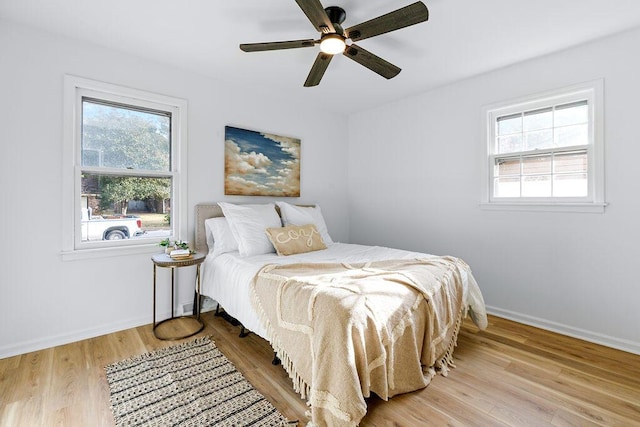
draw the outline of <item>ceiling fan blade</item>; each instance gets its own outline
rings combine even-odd
[[[311,39],[305,39],[303,40],[285,41],[258,43],[240,44],[240,49],[245,52],[267,51],[272,50],[276,50],[296,48],[311,47],[315,46],[315,40]]]
[[[396,76],[401,70],[400,68],[354,44],[352,44],[346,48],[343,55],[366,67],[385,78],[390,79]]]
[[[428,20],[429,14],[427,7],[421,1],[412,4],[397,10],[365,22],[346,29],[346,37],[351,39],[354,42],[396,30]]]
[[[295,0],[310,21],[318,31],[325,34],[335,32],[334,26],[328,16],[319,0]]]
[[[320,52],[317,56],[315,61],[304,84],[304,88],[305,87],[317,86],[320,82],[330,62],[333,57],[333,55],[328,54]]]

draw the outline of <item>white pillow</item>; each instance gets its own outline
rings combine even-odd
[[[208,249],[210,253],[213,251],[215,240],[211,229],[211,225],[214,218],[210,218],[210,219],[205,220],[204,227],[205,225],[205,232],[206,242]]]
[[[314,224],[321,236],[325,244],[331,244],[333,242],[330,236],[319,205],[315,205],[315,207],[303,207],[297,206],[284,202],[276,202],[276,203],[280,209],[284,225],[295,225],[300,226],[308,224]]]
[[[216,217],[205,220],[205,226],[207,242],[209,249],[209,253],[216,256],[224,253],[238,251],[239,247],[238,243],[232,232],[226,217]]]
[[[281,227],[282,223],[273,203],[258,205],[239,205],[223,202],[217,203],[221,208],[227,220],[233,234],[238,243],[239,252],[241,256],[248,256],[275,252],[274,247],[266,235],[265,230],[270,227]]]

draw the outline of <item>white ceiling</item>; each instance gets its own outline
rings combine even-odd
[[[194,71],[222,81],[235,81],[250,88],[265,86],[292,97],[344,112],[354,112],[481,73],[640,26],[640,0],[423,0],[430,12],[430,21],[358,42],[360,46],[398,66],[403,70],[397,77],[388,81],[356,63],[340,56],[333,59],[320,85],[313,88],[303,88],[303,83],[316,56],[318,47],[280,51],[245,53],[239,50],[238,44],[245,43],[318,38],[318,34],[294,0],[28,0],[0,0],[0,17]],[[322,0],[324,6],[342,6],[347,12],[345,28],[407,5],[415,1],[349,0]]]

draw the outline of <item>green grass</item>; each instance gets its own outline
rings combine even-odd
[[[169,227],[169,223],[166,221],[165,214],[159,213],[132,212],[129,212],[130,215],[134,215],[140,217],[142,224],[142,228],[145,230],[161,229]]]

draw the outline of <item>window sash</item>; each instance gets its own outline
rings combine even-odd
[[[151,165],[147,159],[146,169],[131,164],[121,165],[113,165],[114,162],[123,161],[117,157],[126,156],[115,144],[105,147],[100,142],[106,138],[102,135],[111,129],[100,125],[100,122],[89,127],[90,111],[97,109],[94,113],[105,115],[134,113],[122,118],[123,128],[136,135],[144,135],[147,139],[138,148],[146,151],[165,142],[161,140],[165,134],[168,138],[168,150],[159,151],[162,155],[155,158],[156,167],[151,170],[171,171],[171,159],[173,135],[171,131],[173,120],[171,108],[165,108],[159,111],[157,106],[141,106],[139,101],[134,105],[109,100],[86,96],[81,96],[80,104],[81,112],[80,150],[81,154],[75,163],[84,166],[93,166],[84,164],[85,151],[98,151],[94,148],[89,147],[96,144],[105,149],[107,153],[99,153],[99,158],[108,160],[111,166],[104,166],[102,161],[97,167],[114,168],[122,170],[129,170],[148,169]],[[144,129],[131,124],[136,120],[146,120]],[[150,132],[147,127],[151,121],[157,127],[155,133]],[[163,132],[159,132],[157,128],[162,126],[163,122],[168,128]],[[89,135],[91,128],[98,129],[97,135]],[[106,107],[113,110],[104,110],[100,107]],[[116,134],[117,139],[123,136]]]
[[[589,121],[588,116],[591,107],[587,99],[562,104],[556,104],[546,107],[527,110],[496,117],[495,122],[495,143],[492,148],[492,152],[499,154],[507,154],[531,150],[532,145],[529,141],[536,136],[542,136],[551,147],[536,147],[535,150],[545,150],[560,147],[567,147],[576,144],[566,144],[562,142],[567,139],[566,135],[572,130],[587,130],[586,135],[581,135],[583,139],[590,140],[588,129]],[[587,107],[586,119],[580,118],[576,121],[567,121],[562,114],[571,108]],[[519,140],[520,150],[501,150],[505,146],[502,141]],[[512,124],[503,133],[501,130],[501,123]],[[539,118],[536,125],[535,118]],[[583,111],[577,111],[578,115]]]
[[[528,200],[532,201],[546,199],[574,201],[583,201],[588,199],[588,189],[591,184],[589,170],[589,146],[583,146],[551,150],[514,153],[507,155],[496,155],[490,157],[491,164],[494,165],[491,178],[492,182],[492,194],[493,200],[504,201],[513,199],[518,200]],[[561,180],[584,175],[586,183],[587,194],[577,195],[557,194],[563,191],[556,191],[558,184],[562,190]],[[537,178],[541,180],[548,178],[549,186],[549,195],[537,196],[529,195],[525,188],[527,182],[531,183]],[[572,169],[561,164],[562,158],[570,156],[584,156],[586,160],[586,169]],[[519,188],[518,195],[506,195],[496,194],[496,187],[499,182],[511,182],[512,193],[516,182]],[[513,164],[504,174],[499,172],[501,162]],[[542,167],[536,170],[533,161],[541,160]],[[567,182],[564,186],[566,192]],[[574,187],[578,186],[577,182]]]
[[[81,219],[82,205],[81,201],[82,191],[82,173],[93,173],[101,175],[141,177],[171,178],[172,183],[170,200],[174,200],[176,196],[176,182],[179,178],[174,167],[175,163],[172,159],[172,153],[175,153],[174,142],[178,136],[173,132],[177,127],[174,121],[174,115],[176,108],[171,106],[134,98],[127,98],[120,95],[96,92],[92,90],[85,89],[77,91],[78,114],[77,138],[75,164],[75,182],[74,195],[76,202],[74,225],[74,246],[76,250],[136,246],[147,244],[151,242],[155,243],[165,237],[138,239],[126,239],[114,241],[107,241],[103,240],[95,241],[82,239],[82,223]],[[170,125],[169,170],[152,170],[129,168],[94,166],[83,166],[83,148],[84,142],[82,113],[84,113],[84,105],[87,101],[92,103],[135,111],[152,113],[170,117]],[[171,212],[169,239],[175,239],[178,234],[176,216]]]

